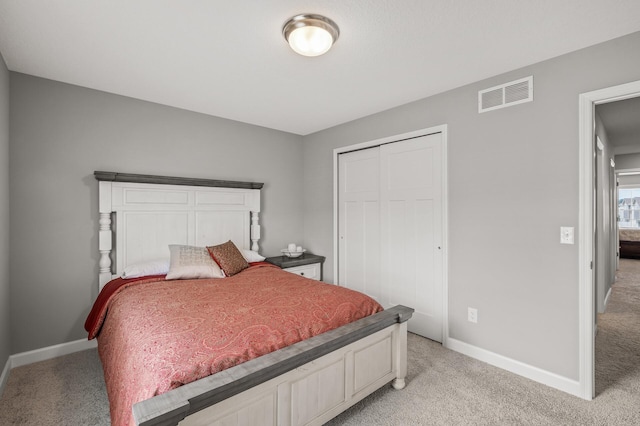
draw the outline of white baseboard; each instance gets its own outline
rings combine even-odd
[[[95,339],[90,341],[86,339],[79,340],[51,346],[43,348],[16,354],[10,356],[11,368],[13,368],[37,362],[46,360],[80,351],[97,347],[97,342]]]
[[[10,369],[11,369],[12,361],[11,357],[10,356],[7,360],[0,376],[0,396],[2,396],[5,387],[8,380]]]
[[[486,350],[449,337],[447,340],[447,348],[497,367],[565,392],[581,398],[583,393],[579,382],[518,361],[509,358]]]
[[[609,300],[609,299],[612,293],[612,287],[610,286],[608,291],[605,297],[604,301],[604,305],[605,311],[608,304]]]

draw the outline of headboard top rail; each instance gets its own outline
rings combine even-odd
[[[157,184],[178,185],[194,186],[217,187],[247,189],[262,189],[264,183],[252,182],[247,182],[207,179],[151,175],[124,173],[100,171],[94,171],[94,176],[96,180],[100,181],[123,182]]]

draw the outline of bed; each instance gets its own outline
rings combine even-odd
[[[389,382],[398,390],[405,386],[406,366],[407,322],[414,310],[401,305],[384,310],[359,300],[360,294],[344,288],[299,277],[259,261],[247,263],[241,271],[225,278],[169,280],[162,274],[121,279],[123,272],[153,259],[173,257],[175,247],[234,247],[246,257],[258,252],[260,237],[260,190],[263,184],[101,172],[94,172],[99,184],[99,272],[100,298],[107,300],[97,334],[106,380],[115,383],[107,386],[111,403],[133,383],[147,380],[140,370],[161,371],[170,367],[153,368],[144,351],[168,353],[171,360],[187,358],[197,361],[188,373],[176,369],[164,372],[164,382],[149,384],[151,394],[127,399],[118,410],[123,411],[131,404],[132,421],[127,414],[118,419],[119,424],[160,425],[186,424],[251,425],[322,424]],[[229,328],[249,316],[249,312],[263,315],[259,325],[239,325],[241,330],[253,330],[237,340],[248,344],[249,349],[236,349],[237,353],[252,352],[255,357],[210,362],[208,350],[209,337],[196,336],[193,354],[187,355],[177,349],[183,344],[172,336],[195,333],[194,329],[217,316],[228,320]],[[316,304],[318,309],[303,309],[313,320],[308,332],[280,332],[288,337],[282,342],[273,342],[265,330],[277,329],[282,323],[299,321],[296,316],[282,307],[294,304],[284,299],[285,295],[294,295],[293,287],[302,289],[295,302]],[[157,324],[169,337],[150,342],[145,330]],[[267,299],[281,301],[283,318],[278,319],[268,306],[262,303]],[[115,322],[118,317],[133,318],[133,323],[148,323],[140,329]],[[317,320],[321,315],[344,318],[344,325]],[[232,300],[233,312],[215,304],[224,298]],[[133,364],[126,372],[117,373],[122,358]],[[209,300],[203,291],[210,288],[218,295]],[[357,314],[342,309],[347,305],[355,305]],[[187,322],[176,322],[172,316],[189,317]],[[195,305],[201,305],[208,315],[197,313]],[[250,298],[258,301],[258,305],[244,305]],[[221,288],[234,289],[222,297]],[[143,355],[132,355],[139,345]],[[158,317],[149,316],[151,311],[161,312]],[[120,346],[119,341],[126,341],[129,346]],[[168,295],[169,302],[159,296]]]
[[[640,229],[619,229],[619,236],[620,258],[640,259]]]

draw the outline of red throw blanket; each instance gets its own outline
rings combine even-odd
[[[133,424],[132,405],[138,402],[300,341],[381,311],[383,307],[367,296],[345,288],[300,277],[272,266],[257,265],[229,278],[167,281],[160,277],[131,280],[115,280],[105,286],[89,316],[85,325],[90,338],[98,335],[100,357],[102,361],[110,404],[112,426]]]

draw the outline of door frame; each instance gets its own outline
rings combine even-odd
[[[640,80],[632,82],[579,94],[579,254],[578,258],[579,274],[579,382],[580,396],[588,401],[595,397],[595,318],[594,273],[595,269],[592,264],[595,260],[594,219],[595,215],[593,201],[594,182],[595,172],[593,162],[593,155],[595,147],[595,105],[632,98],[640,96]]]
[[[445,124],[414,131],[341,147],[333,149],[333,269],[333,276],[337,284],[338,274],[339,247],[338,198],[338,159],[340,154],[364,149],[437,133],[441,133],[442,139],[442,157],[441,161],[442,173],[442,254],[442,293],[443,297],[442,304],[442,345],[447,348],[448,330],[448,217],[448,176],[447,161],[448,126]]]

